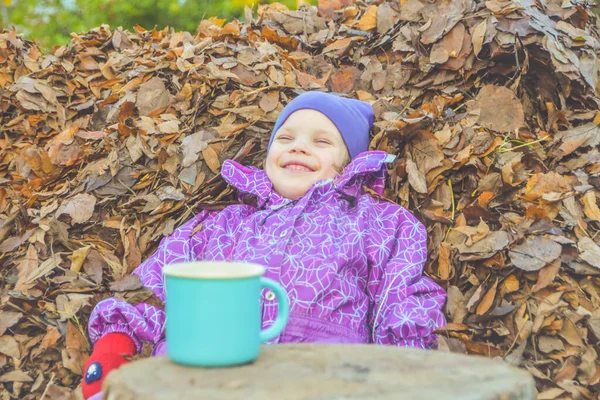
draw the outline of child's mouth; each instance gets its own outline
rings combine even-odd
[[[291,172],[314,172],[314,170],[308,166],[302,163],[296,162],[290,162],[283,165],[283,168]]]
[[[307,172],[313,172],[312,170],[304,166],[295,164],[291,164],[286,166],[285,165],[285,169],[290,171]]]

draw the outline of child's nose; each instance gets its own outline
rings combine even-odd
[[[301,141],[294,141],[290,149],[290,152],[297,153],[301,153],[305,154],[309,153],[309,150],[307,144],[303,141],[299,140]]]

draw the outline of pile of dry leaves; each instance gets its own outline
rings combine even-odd
[[[600,45],[597,22],[583,1],[488,0],[382,1],[320,0],[318,9],[305,6],[295,12],[276,5],[247,12],[244,24],[211,18],[200,23],[197,34],[137,28],[132,33],[106,26],[73,37],[70,43],[47,54],[12,31],[0,32],[0,388],[0,398],[77,398],[83,364],[90,351],[85,325],[93,304],[113,294],[131,302],[145,301],[151,294],[128,275],[156,247],[156,242],[194,214],[199,204],[222,207],[235,199],[217,173],[226,157],[257,166],[262,160],[272,125],[284,105],[301,91],[317,89],[340,93],[371,102],[378,116],[371,146],[400,156],[392,168],[386,196],[412,210],[428,226],[430,254],[426,272],[448,289],[448,326],[440,331],[440,349],[501,358],[529,370],[535,376],[540,399],[593,398],[600,388],[599,348],[600,332],[600,134],[598,54]]]

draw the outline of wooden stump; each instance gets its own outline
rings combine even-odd
[[[113,400],[162,399],[167,400],[228,399],[296,399],[300,400],[351,399],[377,400],[382,399],[465,399],[532,400],[534,396],[534,381],[528,372],[510,366],[501,361],[493,361],[486,358],[434,351],[427,351],[386,346],[359,345],[281,344],[262,347],[260,358],[255,363],[234,368],[208,369],[185,367],[172,362],[166,357],[154,357],[130,363],[111,373],[103,384],[104,399]]]

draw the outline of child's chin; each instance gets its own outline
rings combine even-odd
[[[307,188],[301,187],[297,185],[291,185],[289,184],[285,187],[279,188],[278,193],[285,197],[289,199],[294,200],[305,195],[308,190]]]

